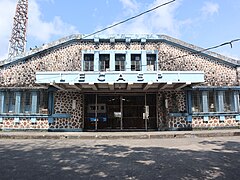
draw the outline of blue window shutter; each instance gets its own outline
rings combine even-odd
[[[189,114],[192,114],[192,91],[187,91],[187,109]]]
[[[4,105],[5,107],[4,98],[5,100],[4,92],[0,92],[0,99],[1,97],[0,104],[1,102],[0,107],[0,113],[3,113],[4,111]]]

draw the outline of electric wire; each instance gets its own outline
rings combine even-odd
[[[174,60],[180,58],[181,58],[192,55],[196,54],[200,54],[204,52],[206,52],[213,49],[216,49],[223,46],[230,45],[231,49],[233,47],[233,43],[239,41],[240,41],[240,39],[236,39],[226,42],[223,43],[215,46],[210,47],[197,51],[191,52],[188,54],[182,55],[175,57],[166,59],[165,61],[167,60],[169,61]]]
[[[155,7],[145,11],[141,13],[126,19],[112,25],[104,28],[100,30],[96,31],[81,38],[81,39],[85,39],[86,38],[94,35],[107,30],[122,24],[134,19],[143,15],[151,12],[159,8],[170,4],[176,1],[177,0],[173,0],[159,5]],[[233,47],[233,43],[239,41],[240,41],[240,39],[236,39],[229,41],[218,45],[207,48],[197,51],[191,52],[187,54],[171,58],[164,59],[166,60],[164,61],[169,61],[174,60],[180,58],[181,58],[195,54],[199,54],[203,52],[204,52],[221,47],[226,45],[230,45],[231,49]],[[41,78],[38,80],[43,80],[46,78]]]
[[[102,29],[92,33],[81,38],[84,39],[86,38],[94,35],[107,30],[117,26],[119,25],[127,22],[143,15],[151,12],[159,8],[170,4],[176,1],[177,0],[171,0],[173,1],[169,1],[165,3],[159,5],[151,9],[145,11],[141,13],[126,19],[116,23],[112,25],[106,27]]]

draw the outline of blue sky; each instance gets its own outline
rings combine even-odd
[[[211,47],[235,39],[240,38],[240,1],[236,0],[176,0],[175,2],[154,11],[115,28],[114,28],[103,33],[110,34],[133,34],[137,33],[144,34],[164,34],[181,40],[191,44],[205,48]],[[29,0],[29,16],[27,36],[27,51],[31,47],[40,46],[66,36],[79,33],[84,34],[89,34],[95,31],[120,21],[168,1],[169,0],[71,0],[67,1],[61,0]],[[18,0],[0,0],[0,59],[7,58],[8,47],[16,4]],[[218,53],[240,60],[240,41],[233,43],[233,48],[226,46],[213,50]]]

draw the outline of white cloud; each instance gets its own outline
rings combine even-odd
[[[190,22],[191,21],[183,20],[185,21],[180,21],[176,19],[176,10],[181,4],[181,0],[177,1],[174,2],[174,3],[163,6],[149,13],[132,20],[115,28],[108,30],[108,34],[120,33],[124,33],[137,34],[137,33],[146,34],[154,33],[161,34],[167,34],[171,36],[175,36],[179,37],[180,35],[180,28],[184,25]],[[168,2],[168,0],[155,0],[155,1],[143,10],[140,10],[142,11],[150,9],[160,5],[164,3]],[[137,13],[135,13],[135,15],[141,12],[140,11]],[[123,0],[119,1],[123,2]],[[131,11],[131,9],[128,10]]]
[[[134,0],[120,0],[120,1],[123,5],[124,8],[137,9],[138,7],[138,3]]]
[[[15,6],[16,0],[0,0],[0,28],[1,26],[0,31],[0,60],[7,58],[7,56],[11,31],[13,24],[13,18],[15,11]]]
[[[52,20],[48,21],[47,21],[42,18],[42,14],[39,8],[38,2],[37,1],[39,0],[33,0],[29,1],[29,7],[28,18],[29,16],[27,31],[27,39],[34,39],[34,40],[39,42],[40,43],[45,43],[49,41],[52,36],[58,36],[60,37],[68,35],[75,33],[78,33],[77,28],[72,25],[69,24],[62,21],[61,17],[56,16]],[[9,42],[12,30],[13,20],[15,13],[16,6],[18,1],[16,0],[0,0],[0,17],[4,17],[5,18],[0,18],[0,48],[0,60],[7,58]],[[53,0],[44,0],[47,2],[52,3],[56,2]]]
[[[127,15],[132,15],[132,14],[137,12],[139,8],[140,4],[135,0],[120,0],[121,4],[122,2],[123,8],[127,11],[123,12]]]
[[[202,14],[204,17],[211,16],[217,13],[218,13],[219,9],[219,5],[217,3],[209,2],[204,2],[204,4],[202,8],[201,9]]]
[[[29,31],[28,35],[34,37],[36,40],[45,42],[49,41],[50,38],[55,35],[60,36],[70,35],[71,34],[76,33],[78,32],[76,28],[74,26],[67,23],[63,22],[59,16],[55,16],[53,20],[51,21],[46,21],[42,19],[42,14],[36,1],[37,0],[33,0],[29,2]],[[40,28],[40,32],[39,30]]]

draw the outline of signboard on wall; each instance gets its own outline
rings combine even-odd
[[[119,118],[123,117],[121,116],[121,112],[114,112],[114,117]]]
[[[96,107],[96,104],[90,104],[89,103],[87,112],[90,113],[95,113],[97,107],[97,112],[98,113],[106,113],[106,104],[97,104],[97,105]]]

